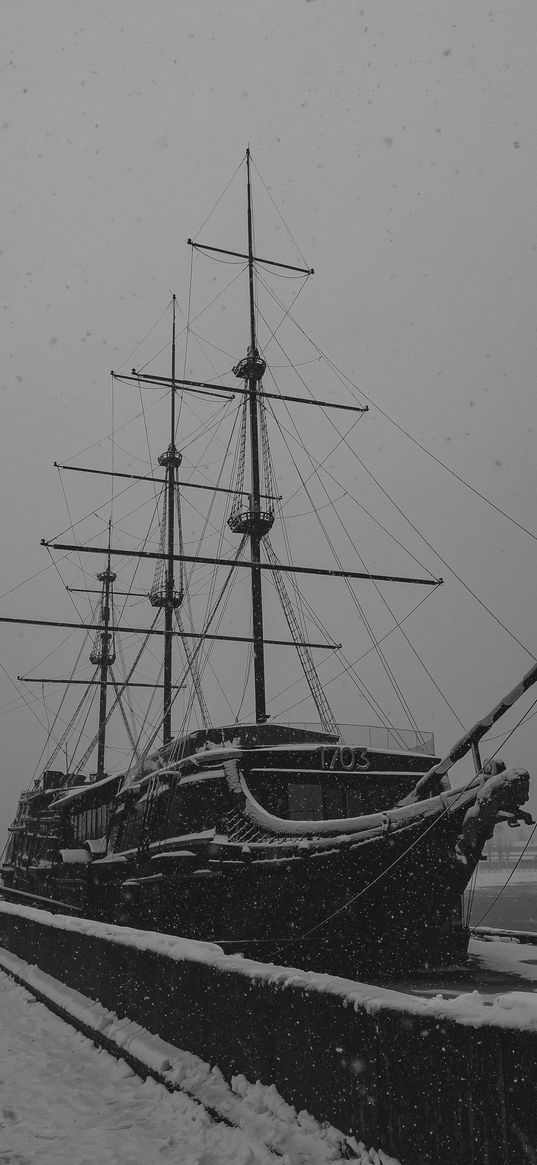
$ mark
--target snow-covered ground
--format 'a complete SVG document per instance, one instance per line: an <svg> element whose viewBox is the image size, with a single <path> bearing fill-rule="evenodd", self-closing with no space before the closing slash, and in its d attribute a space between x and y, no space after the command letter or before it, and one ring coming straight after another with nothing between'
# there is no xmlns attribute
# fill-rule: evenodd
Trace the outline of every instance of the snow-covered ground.
<svg viewBox="0 0 537 1165"><path fill-rule="evenodd" d="M251 1085L241 1076L233 1080L231 1088L218 1073L196 1057L169 1047L133 1024L121 1020L58 984L62 1004L88 1016L93 1012L97 1027L110 1033L139 1058L161 1071L170 1084L181 1085L188 1091L170 1091L150 1078L144 1082L122 1061L99 1049L37 1001L29 992L0 971L0 1162L11 1165L162 1165L167 1162L188 1165L266 1165L277 1160L282 1165L327 1165L352 1158L361 1165L399 1165L392 1158L346 1138L336 1130L320 1125L306 1113L296 1114L271 1086ZM41 989L48 985L53 994L55 981L39 972ZM27 966L9 956L21 971Z"/></svg>
<svg viewBox="0 0 537 1165"><path fill-rule="evenodd" d="M499 971L508 975L514 975L523 980L528 981L528 989L533 993L529 997L534 1016L537 1020L537 947L507 940L503 941L496 938L490 941L480 939L470 939L469 954L484 970ZM515 996L521 997L518 992L511 992L510 995L502 994L503 1006L511 1010L516 1002ZM528 1013L528 1023L524 1026L536 1030L537 1024L531 1022L531 1015Z"/></svg>
<svg viewBox="0 0 537 1165"><path fill-rule="evenodd" d="M150 1165L174 1161L183 1165L264 1165L277 1160L283 1165L328 1165L353 1158L362 1165L398 1165L379 1147L372 1149L288 1105L269 1082L249 1082L240 1075L227 1082L219 1071L192 1054L173 1047L128 1019L124 1019L0 948L0 1165L122 1165ZM491 1025L537 1032L537 947L515 942L471 941L472 964L485 972L479 991L464 982L445 989L438 982L408 995L408 989L366 984L291 968L263 965L225 954L213 944L192 943L184 939L60 916L45 916L51 927L97 934L103 941L150 949L174 959L208 963L251 978L289 986L314 994L337 996L343 1006L375 1013L386 1007L420 1017L445 1017L471 1027ZM96 1034L158 1075L159 1081L142 1081L123 1060L118 1061L50 1012L24 988L9 978L9 972ZM1 904L0 912L44 919L43 912ZM510 976L508 981L488 977L489 970Z"/></svg>

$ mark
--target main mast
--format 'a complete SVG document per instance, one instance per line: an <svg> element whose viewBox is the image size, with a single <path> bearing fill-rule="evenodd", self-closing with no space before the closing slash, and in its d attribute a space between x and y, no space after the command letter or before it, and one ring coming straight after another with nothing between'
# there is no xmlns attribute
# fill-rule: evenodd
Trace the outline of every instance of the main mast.
<svg viewBox="0 0 537 1165"><path fill-rule="evenodd" d="M271 511L261 509L259 438L259 410L258 387L267 366L257 350L254 281L253 226L250 169L250 150L246 150L249 296L250 340L247 356L233 370L236 376L244 380L248 394L250 435L251 487L249 510L233 517L229 524L235 532L247 533L250 541L251 553L252 636L253 640L255 704L256 722L263 723L267 720L265 678L262 587L259 565L261 561L260 547L262 538L271 528L274 520Z"/></svg>

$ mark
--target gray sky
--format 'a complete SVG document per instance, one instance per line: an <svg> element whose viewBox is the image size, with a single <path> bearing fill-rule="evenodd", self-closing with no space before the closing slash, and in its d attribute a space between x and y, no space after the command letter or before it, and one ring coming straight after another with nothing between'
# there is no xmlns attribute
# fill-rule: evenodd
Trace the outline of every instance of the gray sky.
<svg viewBox="0 0 537 1165"><path fill-rule="evenodd" d="M66 460L110 431L109 369L123 362L160 313L174 288L185 302L190 258L184 240L196 232L250 145L256 164L315 273L298 315L321 346L363 389L372 403L361 454L419 529L523 644L535 655L535 541L493 511L388 424L375 403L475 488L529 529L535 531L535 268L537 253L534 47L537 31L535 4L428 0L224 0L115 0L114 4L76 0L3 0L2 296L3 320L1 471L2 525L1 612L69 618L55 571L6 594L49 562L38 541L67 527L65 503L53 460ZM488 709L531 665L531 656L486 616L443 564L421 549L422 560L446 579L446 589L425 609L416 644L466 725ZM29 710L7 710L16 694L3 672L0 676L2 747L0 814L8 819L36 764L43 735ZM49 641L39 631L3 628L1 664L13 677L46 655ZM458 726L435 701L429 683L411 679L411 697L420 723L435 730L442 751L459 735ZM506 758L533 767L535 718L505 751ZM258 211L258 234L271 252L288 247L285 233L265 235ZM89 486L75 500L88 508ZM364 708L348 719L368 721Z"/></svg>

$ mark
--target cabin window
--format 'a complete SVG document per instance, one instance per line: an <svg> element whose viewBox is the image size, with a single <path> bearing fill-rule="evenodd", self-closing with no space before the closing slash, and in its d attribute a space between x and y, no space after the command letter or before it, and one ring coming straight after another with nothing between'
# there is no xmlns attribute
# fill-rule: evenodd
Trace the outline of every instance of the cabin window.
<svg viewBox="0 0 537 1165"><path fill-rule="evenodd" d="M346 808L348 817L358 817L364 813L364 800L363 789L359 787L347 787L346 794ZM366 799L371 800L371 798Z"/></svg>
<svg viewBox="0 0 537 1165"><path fill-rule="evenodd" d="M134 806L128 815L124 823L123 829L117 843L117 848L125 849L129 849L133 848L137 845L140 838L143 815L143 807Z"/></svg>
<svg viewBox="0 0 537 1165"><path fill-rule="evenodd" d="M395 806L409 791L413 787L414 781L409 782L407 777L399 778L391 776L382 776L376 780L366 781L360 784L349 785L347 789L347 813L348 817L387 811Z"/></svg>
<svg viewBox="0 0 537 1165"><path fill-rule="evenodd" d="M97 837L101 837L106 833L107 823L107 805L100 805L95 808L95 815L94 826L95 832L93 836Z"/></svg>
<svg viewBox="0 0 537 1165"><path fill-rule="evenodd" d="M254 773L248 780L248 786L253 796L263 808L276 817L295 820L343 819L347 814L344 783L332 778L324 782L289 781L289 777L259 775Z"/></svg>
<svg viewBox="0 0 537 1165"><path fill-rule="evenodd" d="M328 783L324 788L323 793L323 816L327 820L341 819L348 815L344 785L338 781Z"/></svg>
<svg viewBox="0 0 537 1165"><path fill-rule="evenodd" d="M112 828L111 840L113 849L117 851L133 849L140 845L142 841L142 831L144 835L144 842L157 840L169 833L167 826L169 800L167 783L160 783L155 791L151 793L147 790L138 802L129 802L124 813L119 814ZM108 820L112 806L108 806Z"/></svg>
<svg viewBox="0 0 537 1165"><path fill-rule="evenodd" d="M289 783L288 790L289 820L319 820L323 819L322 786L317 784Z"/></svg>
<svg viewBox="0 0 537 1165"><path fill-rule="evenodd" d="M201 832L214 828L219 829L223 827L225 816L230 807L227 787L221 778L200 778L199 781L176 785L171 797L169 810L165 826L165 836L178 836Z"/></svg>
<svg viewBox="0 0 537 1165"><path fill-rule="evenodd" d="M170 800L172 795L168 784L161 783L152 798L148 823L149 840L157 840L169 833L168 825Z"/></svg>
<svg viewBox="0 0 537 1165"><path fill-rule="evenodd" d="M111 810L111 804L109 801L107 804L95 806L74 814L71 820L72 834L74 840L81 841L88 839L92 839L104 836L106 833Z"/></svg>
<svg viewBox="0 0 537 1165"><path fill-rule="evenodd" d="M412 777L387 774L369 775L324 773L321 780L306 780L309 774L297 771L286 775L253 773L248 776L247 783L253 797L269 813L276 817L293 820L340 820L388 810L407 794L414 783Z"/></svg>
<svg viewBox="0 0 537 1165"><path fill-rule="evenodd" d="M248 786L254 799L265 809L274 816L284 819L288 817L288 796L287 779L280 777L252 774L248 779Z"/></svg>

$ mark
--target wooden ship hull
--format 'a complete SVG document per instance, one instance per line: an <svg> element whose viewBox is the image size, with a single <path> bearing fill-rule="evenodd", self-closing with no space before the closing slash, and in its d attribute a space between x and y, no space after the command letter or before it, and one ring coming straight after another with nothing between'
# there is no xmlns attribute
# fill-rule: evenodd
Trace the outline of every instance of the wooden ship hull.
<svg viewBox="0 0 537 1165"><path fill-rule="evenodd" d="M272 745L278 726L256 726L255 736L264 738L264 746L214 745L131 780L118 791L117 780L106 779L89 787L49 790L49 804L34 814L30 849L28 827L14 827L12 848L2 872L6 889L63 904L90 917L221 944L224 949L266 961L285 962L353 977L392 978L406 971L459 964L464 960L469 936L461 917L461 897L498 818L516 820L528 792L528 775L523 769L477 778L462 790L439 788L446 780L435 772L424 797L415 789L440 762L421 753L401 754L308 740L296 732L296 744ZM356 816L343 815L349 804L370 808ZM296 817L306 806L316 819ZM107 834L89 837L107 821Z"/></svg>

